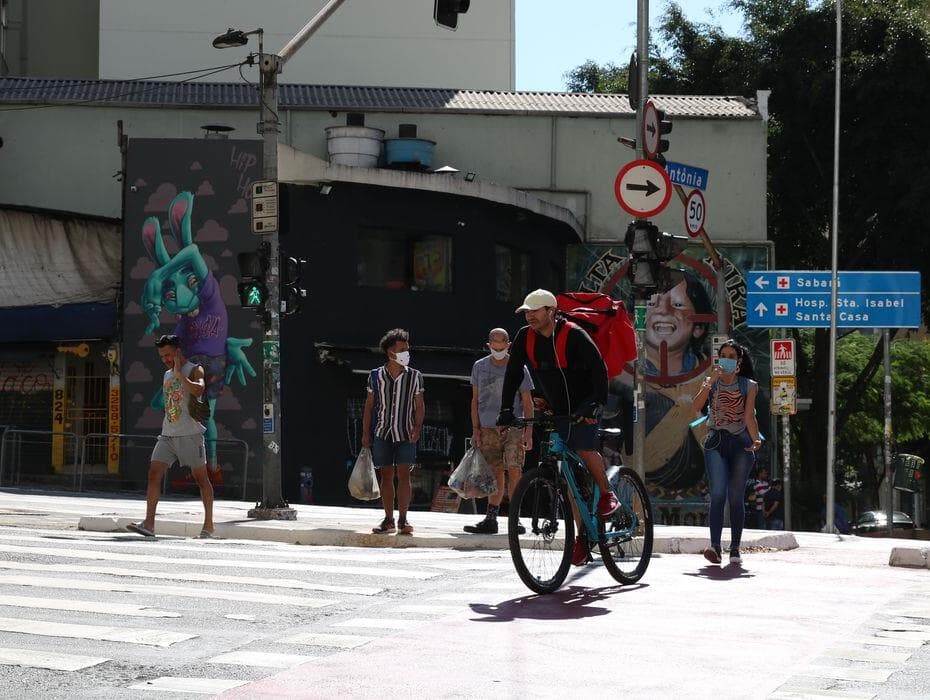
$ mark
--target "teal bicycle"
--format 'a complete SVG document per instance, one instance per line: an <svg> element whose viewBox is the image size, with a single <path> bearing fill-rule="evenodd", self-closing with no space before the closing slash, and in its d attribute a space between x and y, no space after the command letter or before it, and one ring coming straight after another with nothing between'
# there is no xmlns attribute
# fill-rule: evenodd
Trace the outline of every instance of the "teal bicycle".
<svg viewBox="0 0 930 700"><path fill-rule="evenodd" d="M509 510L509 546L515 568L523 583L536 593L552 593L562 585L570 569L575 535L575 524L571 502L577 504L588 550L588 562L594 561L591 554L596 548L607 570L621 584L629 585L639 581L648 567L653 545L653 517L650 500L642 480L634 470L621 466L607 467L608 482L620 502L620 507L605 519L596 514L600 492L580 457L565 444L555 425L556 416L518 421L518 425L536 424L548 433L541 447L541 460L538 466L525 472L511 495ZM517 534L521 520L526 527L525 535ZM601 429L601 437L620 431Z"/></svg>

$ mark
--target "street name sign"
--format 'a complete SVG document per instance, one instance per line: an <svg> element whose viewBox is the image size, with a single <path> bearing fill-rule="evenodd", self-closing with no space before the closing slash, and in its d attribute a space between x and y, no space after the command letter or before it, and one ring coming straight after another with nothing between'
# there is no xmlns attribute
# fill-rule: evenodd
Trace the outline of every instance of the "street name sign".
<svg viewBox="0 0 930 700"><path fill-rule="evenodd" d="M829 271L777 271L749 271L747 283L747 326L752 327L830 327L832 275ZM843 271L838 273L837 306L837 326L847 328L915 328L920 326L920 272L865 271Z"/></svg>
<svg viewBox="0 0 930 700"><path fill-rule="evenodd" d="M771 374L778 377L793 376L796 374L795 367L795 349L794 340L790 339L773 339L771 342Z"/></svg>
<svg viewBox="0 0 930 700"><path fill-rule="evenodd" d="M704 226L706 219L706 206L703 194L699 190L695 189L687 197L684 207L684 212L686 229L691 237L695 237L699 236Z"/></svg>
<svg viewBox="0 0 930 700"><path fill-rule="evenodd" d="M685 187L694 187L702 190L706 190L709 177L709 171L705 169L676 162L668 161L665 166L667 172L672 183L678 185Z"/></svg>
<svg viewBox="0 0 930 700"><path fill-rule="evenodd" d="M614 189L619 204L626 212L637 218L648 218L662 212L668 205L672 190L668 175L662 167L652 161L642 159L632 161L621 168L615 180Z"/></svg>

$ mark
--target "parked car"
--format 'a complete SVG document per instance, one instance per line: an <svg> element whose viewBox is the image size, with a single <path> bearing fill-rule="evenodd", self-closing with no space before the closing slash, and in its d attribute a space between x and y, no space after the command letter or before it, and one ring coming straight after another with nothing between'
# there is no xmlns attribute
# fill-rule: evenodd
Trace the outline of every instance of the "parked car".
<svg viewBox="0 0 930 700"><path fill-rule="evenodd" d="M887 531L887 513L884 511L868 511L861 514L853 527L853 533L860 534ZM914 529L915 525L912 519L908 514L898 511L893 511L893 529Z"/></svg>

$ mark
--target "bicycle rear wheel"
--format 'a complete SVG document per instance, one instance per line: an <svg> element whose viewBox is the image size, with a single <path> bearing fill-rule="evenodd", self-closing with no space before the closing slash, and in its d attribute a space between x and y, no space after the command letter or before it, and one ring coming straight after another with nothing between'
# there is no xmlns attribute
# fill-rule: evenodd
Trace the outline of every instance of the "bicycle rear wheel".
<svg viewBox="0 0 930 700"><path fill-rule="evenodd" d="M571 552L574 541L574 521L565 488L555 469L542 466L528 470L519 481L510 500L509 521L509 547L515 568L523 583L536 593L551 593L558 589L565 579L571 564ZM522 519L527 532L521 536L517 532Z"/></svg>
<svg viewBox="0 0 930 700"><path fill-rule="evenodd" d="M650 499L644 485L638 474L628 467L620 467L616 477L610 480L621 506L607 519L599 518L599 546L603 562L612 576L622 584L632 584L639 580L647 569L652 552L653 542L653 522Z"/></svg>

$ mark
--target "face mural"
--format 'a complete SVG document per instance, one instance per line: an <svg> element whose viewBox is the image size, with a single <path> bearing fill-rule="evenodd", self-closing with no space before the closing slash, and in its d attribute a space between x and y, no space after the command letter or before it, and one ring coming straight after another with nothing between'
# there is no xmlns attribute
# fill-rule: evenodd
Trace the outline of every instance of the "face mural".
<svg viewBox="0 0 930 700"><path fill-rule="evenodd" d="M645 421L647 433L645 455L647 483L657 500L678 500L685 504L692 503L697 525L705 494L703 453L700 447L706 428L704 424L692 425L694 417L690 409L691 399L712 365L712 337L717 334L718 300L722 301L731 336L750 349L760 384L759 422L764 432L768 423L767 401L769 364L766 331L746 328L745 270L767 268L767 248L748 245L740 247L723 247L724 285L719 291L716 275L701 247L690 248L675 260L671 289L647 300L645 313L646 381ZM624 301L630 310L634 309L633 293L627 278L627 252L621 247L586 245L569 248L567 289L604 292ZM610 390L613 407L630 407L632 400L632 364L619 375L611 378ZM759 453L760 464L768 455Z"/></svg>
<svg viewBox="0 0 930 700"><path fill-rule="evenodd" d="M125 433L157 433L161 427L164 405L160 382L164 369L153 342L161 334L178 334L184 356L204 369L211 416L205 423L208 464L223 467L227 485L246 469L247 455L254 455L261 441L260 425L261 387L255 370L261 363L256 348L262 329L254 310L241 308L237 290L239 274L236 254L255 250L259 240L251 233L248 200L251 182L261 178L260 145L253 141L165 140L130 140L127 162L124 249L123 372ZM145 458L138 466L133 459L132 474L146 467Z"/></svg>

